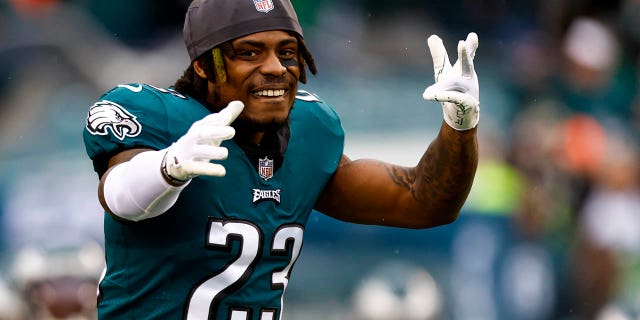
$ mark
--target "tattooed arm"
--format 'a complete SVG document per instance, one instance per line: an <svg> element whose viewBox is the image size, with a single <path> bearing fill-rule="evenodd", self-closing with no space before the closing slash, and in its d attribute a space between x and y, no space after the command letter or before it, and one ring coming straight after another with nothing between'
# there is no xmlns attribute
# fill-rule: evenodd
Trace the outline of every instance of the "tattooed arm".
<svg viewBox="0 0 640 320"><path fill-rule="evenodd" d="M416 167L403 167L374 160L351 160L343 155L338 168L317 203L316 209L334 218L349 222L412 228L427 228L449 223L455 220L470 191L478 162L477 129L457 131L443 123L440 132L422 157Z"/></svg>

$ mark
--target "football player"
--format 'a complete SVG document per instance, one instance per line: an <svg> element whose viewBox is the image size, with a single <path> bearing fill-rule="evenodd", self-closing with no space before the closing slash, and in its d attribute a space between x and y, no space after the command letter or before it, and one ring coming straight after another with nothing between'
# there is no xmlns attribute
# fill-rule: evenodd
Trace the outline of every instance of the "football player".
<svg viewBox="0 0 640 320"><path fill-rule="evenodd" d="M296 14L289 0L193 0L184 22L184 40L192 63L171 89L136 83L119 85L104 94L88 111L84 134L86 150L100 179L98 196L106 212L104 224L107 268L99 286L98 312L101 319L192 319L279 320L289 276L301 249L306 222L313 209L343 221L408 228L427 228L454 222L471 188L478 160L476 129L479 113L479 88L473 61L479 38L473 33L458 43L457 61L452 66L441 39L435 35L427 39L435 67L435 83L423 92L424 99L442 102L444 119L441 129L415 167L404 167L373 160L352 160L343 154L344 134L337 113L316 95L296 90L299 82L307 82L306 69L315 74L317 68L305 42Z"/></svg>

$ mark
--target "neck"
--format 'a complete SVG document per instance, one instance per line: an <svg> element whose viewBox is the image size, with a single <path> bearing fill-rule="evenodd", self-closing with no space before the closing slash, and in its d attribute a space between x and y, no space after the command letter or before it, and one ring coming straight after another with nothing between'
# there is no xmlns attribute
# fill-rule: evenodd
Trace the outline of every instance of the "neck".
<svg viewBox="0 0 640 320"><path fill-rule="evenodd" d="M246 128L236 127L236 132L234 140L239 141L245 144L250 144L259 146L262 142L266 131L242 130Z"/></svg>
<svg viewBox="0 0 640 320"><path fill-rule="evenodd" d="M249 135L248 140L249 141L253 142L256 145L260 145L262 142L265 132L263 131L258 131Z"/></svg>
<svg viewBox="0 0 640 320"><path fill-rule="evenodd" d="M265 143L264 139L269 140L272 135L277 135L280 130L288 124L282 124L270 123L266 124L254 122L241 116L234 121L232 125L236 131L236 138L233 140L260 145Z"/></svg>

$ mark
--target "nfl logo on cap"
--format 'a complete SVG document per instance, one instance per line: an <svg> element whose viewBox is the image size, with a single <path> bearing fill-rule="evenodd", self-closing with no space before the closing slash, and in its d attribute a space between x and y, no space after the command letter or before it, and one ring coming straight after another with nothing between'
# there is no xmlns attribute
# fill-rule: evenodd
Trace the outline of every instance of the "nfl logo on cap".
<svg viewBox="0 0 640 320"><path fill-rule="evenodd" d="M274 167L274 161L266 157L263 159L258 159L259 161L259 174L265 181L273 177Z"/></svg>
<svg viewBox="0 0 640 320"><path fill-rule="evenodd" d="M272 1L273 0L253 0L255 7L257 11L267 13L272 10L274 9L274 5Z"/></svg>

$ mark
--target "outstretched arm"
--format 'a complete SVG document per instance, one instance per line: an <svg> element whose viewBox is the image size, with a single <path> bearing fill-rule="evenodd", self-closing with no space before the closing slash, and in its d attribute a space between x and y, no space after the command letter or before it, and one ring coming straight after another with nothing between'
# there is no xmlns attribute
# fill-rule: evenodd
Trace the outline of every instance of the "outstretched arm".
<svg viewBox="0 0 640 320"><path fill-rule="evenodd" d="M478 162L477 125L479 117L479 86L473 63L478 41L476 33L470 33L466 40L458 42L458 59L454 65L450 64L449 59L441 39L436 36L431 36L428 42L433 60L436 83L424 90L423 97L427 100L442 102L444 120L439 133L415 167L403 167L374 160L360 160L352 161L344 156L316 205L316 209L328 215L341 220L357 223L382 225L411 228L427 228L449 223L455 220L471 189Z"/></svg>
<svg viewBox="0 0 640 320"><path fill-rule="evenodd" d="M357 223L413 228L427 228L449 223L455 220L470 191L478 162L478 152L476 129L457 131L444 124L437 137L428 148L415 168L403 167L375 160L364 159L352 161L344 155L337 170L317 203L316 209L330 216L345 221Z"/></svg>
<svg viewBox="0 0 640 320"><path fill-rule="evenodd" d="M223 165L208 161L226 159L228 150L220 146L221 142L232 138L236 132L230 125L245 107L240 101L233 101L224 109L217 113L211 114L192 124L188 132L166 149L157 151L140 148L125 150L113 156L109 161L109 169L101 178L98 192L100 201L105 210L118 219L137 221L152 218L164 213L175 203L179 195L193 177L200 175L223 176L227 173Z"/></svg>

